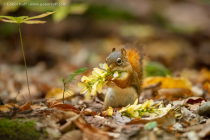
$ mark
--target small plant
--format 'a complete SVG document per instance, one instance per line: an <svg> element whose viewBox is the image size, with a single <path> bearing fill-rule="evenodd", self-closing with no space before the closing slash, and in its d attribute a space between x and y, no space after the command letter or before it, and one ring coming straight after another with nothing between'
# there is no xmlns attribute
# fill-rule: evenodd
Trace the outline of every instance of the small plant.
<svg viewBox="0 0 210 140"><path fill-rule="evenodd" d="M76 80L74 78L78 75L86 71L87 68L85 67L83 68L81 68L73 73L74 74L70 74L69 79L65 81L64 77L63 79L62 79L64 91L63 92L63 104L64 102L64 94L66 91L66 84L73 81L74 80Z"/></svg>
<svg viewBox="0 0 210 140"><path fill-rule="evenodd" d="M32 98L31 97L29 84L28 79L27 67L26 62L24 51L23 46L22 37L21 33L20 26L21 23L32 24L42 24L46 22L47 21L32 20L33 19L42 18L52 14L56 12L56 11L52 12L47 12L47 13L32 17L24 16L17 17L9 16L0 16L0 20L4 22L15 23L17 23L19 28L20 39L21 43L23 56L24 60L26 73L27 83L29 93L31 102L32 102Z"/></svg>

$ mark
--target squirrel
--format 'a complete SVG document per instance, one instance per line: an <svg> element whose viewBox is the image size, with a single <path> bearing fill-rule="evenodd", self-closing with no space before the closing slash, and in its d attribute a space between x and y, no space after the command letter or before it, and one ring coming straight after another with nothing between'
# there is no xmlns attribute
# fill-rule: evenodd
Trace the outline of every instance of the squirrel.
<svg viewBox="0 0 210 140"><path fill-rule="evenodd" d="M144 54L139 52L137 48L133 47L129 49L122 48L116 52L115 48L112 49L112 53L106 58L106 62L111 71L122 71L119 77L113 79L112 75L105 78L107 79L108 90L105 97L103 108L103 110L105 110L109 108L109 106L114 108L119 107L124 107L128 105L129 104L133 104L136 99L139 98L141 91L141 83L143 76L143 58Z"/></svg>

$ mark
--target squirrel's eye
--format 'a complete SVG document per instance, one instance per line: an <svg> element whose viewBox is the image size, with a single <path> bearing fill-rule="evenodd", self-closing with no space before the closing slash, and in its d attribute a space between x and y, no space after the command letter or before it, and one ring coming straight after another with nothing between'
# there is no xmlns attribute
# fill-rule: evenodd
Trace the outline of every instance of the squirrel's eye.
<svg viewBox="0 0 210 140"><path fill-rule="evenodd" d="M117 63L121 64L119 63L121 63L121 59L119 57L117 60Z"/></svg>

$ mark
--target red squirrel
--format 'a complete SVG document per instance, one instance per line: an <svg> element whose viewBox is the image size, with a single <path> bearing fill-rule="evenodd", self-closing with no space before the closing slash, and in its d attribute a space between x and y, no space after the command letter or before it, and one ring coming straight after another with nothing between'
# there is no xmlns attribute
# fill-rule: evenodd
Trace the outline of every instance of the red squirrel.
<svg viewBox="0 0 210 140"><path fill-rule="evenodd" d="M103 107L103 111L109 108L109 106L114 108L119 107L124 107L128 105L129 104L133 104L136 99L139 98L141 91L141 81L143 77L143 53L140 54L140 53L137 48L132 48L128 49L122 48L116 52L115 48L112 49L112 53L106 58L106 62L111 71L123 71L118 78L113 79L112 75L107 77L108 83L107 82L108 88L108 90L106 94L104 103Z"/></svg>

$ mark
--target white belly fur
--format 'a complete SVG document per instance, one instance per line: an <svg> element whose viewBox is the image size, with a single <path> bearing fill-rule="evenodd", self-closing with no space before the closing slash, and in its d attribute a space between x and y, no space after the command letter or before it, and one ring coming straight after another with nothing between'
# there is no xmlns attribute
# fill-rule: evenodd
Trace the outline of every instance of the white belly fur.
<svg viewBox="0 0 210 140"><path fill-rule="evenodd" d="M137 94L136 90L132 87L130 87L122 89L116 86L111 86L113 87L108 88L108 92L107 93L106 98L110 99L109 106L114 107L123 107L128 105L129 104L133 104L134 102L137 98Z"/></svg>

